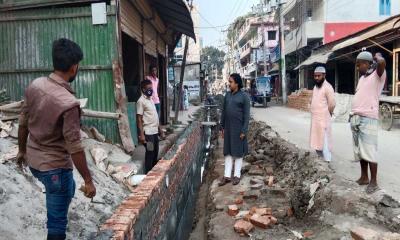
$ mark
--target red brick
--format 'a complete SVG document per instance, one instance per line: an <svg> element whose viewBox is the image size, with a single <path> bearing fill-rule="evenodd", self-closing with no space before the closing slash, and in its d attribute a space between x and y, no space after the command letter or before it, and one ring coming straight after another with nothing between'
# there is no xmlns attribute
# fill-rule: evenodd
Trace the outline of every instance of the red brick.
<svg viewBox="0 0 400 240"><path fill-rule="evenodd" d="M249 212L250 215L252 215L256 213L257 207L252 207Z"/></svg>
<svg viewBox="0 0 400 240"><path fill-rule="evenodd" d="M238 197L235 201L235 205L236 204L238 205L243 204L243 198L242 197Z"/></svg>
<svg viewBox="0 0 400 240"><path fill-rule="evenodd" d="M249 234L254 228L254 226L249 222L242 220L238 220L234 225L234 229L236 233L242 234L249 235Z"/></svg>
<svg viewBox="0 0 400 240"><path fill-rule="evenodd" d="M236 216L239 212L239 209L237 205L229 205L228 208L228 215L232 216Z"/></svg>
<svg viewBox="0 0 400 240"><path fill-rule="evenodd" d="M267 215L272 215L272 209L270 208L256 208L254 213L262 216Z"/></svg>
<svg viewBox="0 0 400 240"><path fill-rule="evenodd" d="M130 218L126 216L121 215L117 215L115 213L110 219L106 220L105 224L121 224L128 225L128 228L131 228L134 218Z"/></svg>
<svg viewBox="0 0 400 240"><path fill-rule="evenodd" d="M123 216L131 217L132 218L136 218L137 214L138 216L139 209L122 208L118 208L115 212L115 214Z"/></svg>
<svg viewBox="0 0 400 240"><path fill-rule="evenodd" d="M278 221L277 218L276 218L273 216L268 216L271 221L271 224L275 225Z"/></svg>
<svg viewBox="0 0 400 240"><path fill-rule="evenodd" d="M250 222L250 220L252 216L253 215L249 213L247 214L243 217L243 220Z"/></svg>
<svg viewBox="0 0 400 240"><path fill-rule="evenodd" d="M125 233L122 231L115 231L111 240L125 240Z"/></svg>
<svg viewBox="0 0 400 240"><path fill-rule="evenodd" d="M303 234L303 235L305 238L309 238L309 237L313 236L314 232L313 234L313 231L305 231Z"/></svg>
<svg viewBox="0 0 400 240"><path fill-rule="evenodd" d="M361 227L358 227L351 230L351 235L353 239L354 240L374 240L381 236L380 233L377 232L373 230Z"/></svg>
<svg viewBox="0 0 400 240"><path fill-rule="evenodd" d="M271 219L267 216L261 216L257 214L255 214L250 218L250 222L254 225L258 227L266 229L267 228L272 224L271 221Z"/></svg>
<svg viewBox="0 0 400 240"><path fill-rule="evenodd" d="M104 223L100 229L101 230L105 230L110 229L116 231L123 231L124 233L128 233L129 229L130 230L128 225L126 224L110 223L111 224L106 223L105 225Z"/></svg>

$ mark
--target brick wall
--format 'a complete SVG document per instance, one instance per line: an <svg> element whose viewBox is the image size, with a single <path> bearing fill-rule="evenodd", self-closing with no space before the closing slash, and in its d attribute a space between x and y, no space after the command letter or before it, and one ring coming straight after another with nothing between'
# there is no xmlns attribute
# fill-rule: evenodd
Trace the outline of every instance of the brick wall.
<svg viewBox="0 0 400 240"><path fill-rule="evenodd" d="M193 213L198 190L201 184L200 179L202 161L203 157L202 153L203 147L203 134L201 125L197 122L193 122L184 133L177 141L177 142L148 174L143 181L133 192L128 198L124 200L114 213L104 224L101 228L98 239L132 240L157 239L186 239L189 235L191 231Z"/></svg>
<svg viewBox="0 0 400 240"><path fill-rule="evenodd" d="M301 89L297 91L288 96L288 102L287 106L290 108L292 108L300 110L309 112L310 110L310 106L312 95L312 90L302 89Z"/></svg>

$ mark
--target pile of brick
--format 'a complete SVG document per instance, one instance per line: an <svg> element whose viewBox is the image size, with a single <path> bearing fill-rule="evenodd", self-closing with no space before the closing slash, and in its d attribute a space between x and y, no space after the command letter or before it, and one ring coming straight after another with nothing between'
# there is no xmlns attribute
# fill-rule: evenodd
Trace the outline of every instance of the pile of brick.
<svg viewBox="0 0 400 240"><path fill-rule="evenodd" d="M253 229L257 227L264 229L270 228L278 222L277 218L272 215L272 208L260 208L254 207L249 210L239 211L240 207L235 204L228 206L228 214L231 216L236 218L237 220L234 225L234 230L242 236L248 236Z"/></svg>
<svg viewBox="0 0 400 240"><path fill-rule="evenodd" d="M287 106L290 108L292 108L300 110L309 112L310 110L310 106L312 95L312 90L302 89L292 93L289 97L288 95L288 102Z"/></svg>
<svg viewBox="0 0 400 240"><path fill-rule="evenodd" d="M272 215L272 208L262 207L252 207L249 209L244 209L244 201L257 199L259 195L257 191L263 187L265 183L268 187L272 187L274 183L273 168L264 169L256 165L252 165L248 173L252 178L250 181L251 187L250 191L245 192L235 200L234 204L228 206L228 215L236 219L234 226L235 233L236 232L242 236L249 236L250 232L256 227L264 229L270 228L278 222L277 218ZM265 171L268 174L265 178ZM291 216L294 214L286 213Z"/></svg>

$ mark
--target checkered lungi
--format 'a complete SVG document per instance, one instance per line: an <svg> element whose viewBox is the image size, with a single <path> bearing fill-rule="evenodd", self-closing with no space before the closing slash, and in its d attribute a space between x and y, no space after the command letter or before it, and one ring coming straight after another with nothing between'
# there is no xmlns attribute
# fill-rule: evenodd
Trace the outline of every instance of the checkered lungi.
<svg viewBox="0 0 400 240"><path fill-rule="evenodd" d="M363 160L374 163L378 163L377 155L378 133L378 129L379 125L377 119L370 118L357 115L352 115L350 119L350 123L353 137L353 147L355 159L357 161Z"/></svg>

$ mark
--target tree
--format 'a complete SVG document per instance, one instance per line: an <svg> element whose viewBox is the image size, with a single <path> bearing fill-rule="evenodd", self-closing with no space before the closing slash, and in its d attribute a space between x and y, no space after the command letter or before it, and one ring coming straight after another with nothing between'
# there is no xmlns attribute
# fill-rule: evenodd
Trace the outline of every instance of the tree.
<svg viewBox="0 0 400 240"><path fill-rule="evenodd" d="M224 65L224 60L225 52L215 47L211 46L208 46L202 49L201 62L203 66L204 69L209 73L211 73L212 69L217 69L219 73L220 72L221 72Z"/></svg>

